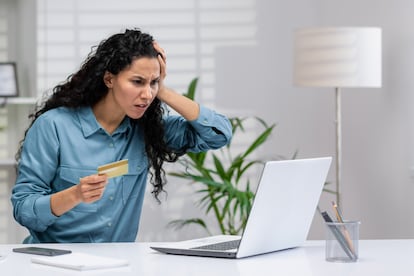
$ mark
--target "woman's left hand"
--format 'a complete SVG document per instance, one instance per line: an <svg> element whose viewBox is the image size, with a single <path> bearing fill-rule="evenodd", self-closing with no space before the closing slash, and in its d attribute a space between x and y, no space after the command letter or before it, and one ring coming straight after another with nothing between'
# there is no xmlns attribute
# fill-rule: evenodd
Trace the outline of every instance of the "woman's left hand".
<svg viewBox="0 0 414 276"><path fill-rule="evenodd" d="M162 91L160 90L164 89L164 80L166 76L166 59L167 59L165 50L162 48L160 46L155 40L153 43L154 49L159 53L157 57L160 64L160 75L159 90Z"/></svg>
<svg viewBox="0 0 414 276"><path fill-rule="evenodd" d="M153 45L155 49L158 53L158 59L160 66L160 72L159 89L157 94L157 98L169 106L180 114L187 120L191 121L197 119L199 115L200 109L198 104L192 100L182 95L177 93L173 89L167 88L164 84L164 80L166 76L166 53L164 49L160 47L158 43L154 41Z"/></svg>

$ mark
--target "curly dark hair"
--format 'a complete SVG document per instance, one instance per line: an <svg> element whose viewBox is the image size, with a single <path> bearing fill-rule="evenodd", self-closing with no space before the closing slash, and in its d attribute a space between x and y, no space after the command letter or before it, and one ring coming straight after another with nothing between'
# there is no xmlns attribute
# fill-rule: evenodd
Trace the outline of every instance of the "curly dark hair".
<svg viewBox="0 0 414 276"><path fill-rule="evenodd" d="M154 49L152 36L142 32L138 29L128 29L123 33L115 34L104 40L96 47L94 47L81 67L77 72L69 76L65 82L54 87L51 95L39 105L29 117L31 121L29 128L25 131L24 138L20 143L18 152L16 154L16 160L18 164L20 160L24 140L29 129L38 117L49 110L62 106L70 108L75 108L89 106L93 106L103 98L109 92L103 80L104 74L107 71L115 75L131 64L134 59L144 57L157 58L158 52ZM164 110L160 100L155 98L148 109L140 119L135 119L131 120L133 123L140 124L144 131L145 147L149 163L149 170L151 177L150 181L153 186L152 192L159 203L160 201L158 195L164 190L163 188L166 182L165 176L165 172L162 167L165 161L170 162L176 161L183 152L175 152L166 145L164 139L164 129L162 121Z"/></svg>

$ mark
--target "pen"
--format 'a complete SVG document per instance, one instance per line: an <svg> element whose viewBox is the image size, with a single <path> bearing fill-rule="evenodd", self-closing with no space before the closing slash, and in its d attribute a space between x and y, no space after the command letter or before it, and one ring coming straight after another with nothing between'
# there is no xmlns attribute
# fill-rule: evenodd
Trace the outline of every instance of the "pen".
<svg viewBox="0 0 414 276"><path fill-rule="evenodd" d="M348 246L346 241L343 235L335 225L328 225L329 228L332 232L344 251L348 256L349 258L353 260L355 259L354 254L350 249ZM329 222L333 222L333 220L332 220L327 212L322 212L321 214L326 222L331 223Z"/></svg>
<svg viewBox="0 0 414 276"><path fill-rule="evenodd" d="M352 240L345 226L343 228L342 226L342 231L349 248L354 255L355 252ZM338 221L338 222L343 223L344 223L344 221L340 210L338 205L333 201L332 202L333 208Z"/></svg>

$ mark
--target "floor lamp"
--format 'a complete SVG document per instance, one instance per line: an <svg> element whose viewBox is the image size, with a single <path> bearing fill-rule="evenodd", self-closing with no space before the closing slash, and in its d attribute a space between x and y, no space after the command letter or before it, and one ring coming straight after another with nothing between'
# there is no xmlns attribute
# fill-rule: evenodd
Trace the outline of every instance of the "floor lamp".
<svg viewBox="0 0 414 276"><path fill-rule="evenodd" d="M335 89L336 129L336 153L335 157L336 181L336 201L339 207L341 203L341 168L342 150L341 115L341 88L362 87L381 87L381 29L372 27L317 27L315 28L304 28L296 30L294 34L294 74L293 79L295 85L307 87L330 87Z"/></svg>

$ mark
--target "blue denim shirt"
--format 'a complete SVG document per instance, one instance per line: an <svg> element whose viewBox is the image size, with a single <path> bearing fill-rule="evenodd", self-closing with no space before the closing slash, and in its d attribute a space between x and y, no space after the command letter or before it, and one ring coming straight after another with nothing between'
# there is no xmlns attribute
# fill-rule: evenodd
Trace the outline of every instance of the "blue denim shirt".
<svg viewBox="0 0 414 276"><path fill-rule="evenodd" d="M127 117L112 134L108 134L98 123L90 107L71 109L61 107L48 111L38 118L28 132L23 147L17 180L12 192L11 200L13 205L15 219L21 224L29 229L31 236L25 241L29 243L52 242L128 242L135 241L138 229L147 180L148 167L142 130ZM198 152L221 147L228 143L232 136L231 124L227 118L201 105L199 119L187 122L183 117L170 115L165 117L165 138L169 146L177 149L189 146L189 151ZM127 175L110 179L101 199L93 203L81 203L58 218L51 212L50 199L51 194L61 191L79 183L79 179L85 176L97 173L97 166L123 159L129 159L129 170Z"/></svg>

